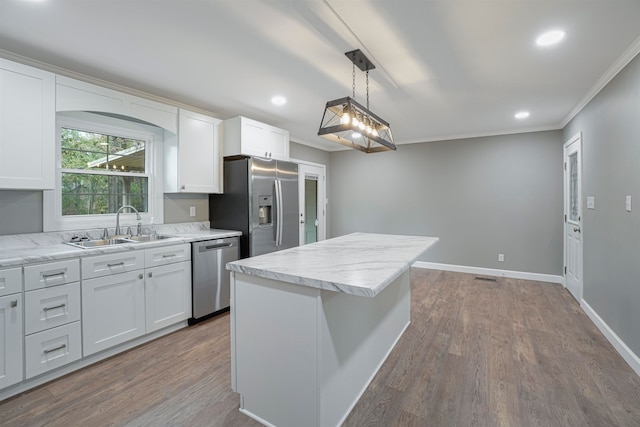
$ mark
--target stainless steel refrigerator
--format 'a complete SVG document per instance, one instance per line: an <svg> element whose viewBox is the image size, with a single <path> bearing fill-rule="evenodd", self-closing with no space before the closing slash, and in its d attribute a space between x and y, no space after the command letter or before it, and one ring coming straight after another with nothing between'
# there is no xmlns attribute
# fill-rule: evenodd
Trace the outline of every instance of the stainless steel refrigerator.
<svg viewBox="0 0 640 427"><path fill-rule="evenodd" d="M259 255L297 246L299 242L298 167L295 163L255 157L225 158L224 165L224 194L210 194L210 222L212 228L239 230L243 233L240 244L242 258Z"/></svg>

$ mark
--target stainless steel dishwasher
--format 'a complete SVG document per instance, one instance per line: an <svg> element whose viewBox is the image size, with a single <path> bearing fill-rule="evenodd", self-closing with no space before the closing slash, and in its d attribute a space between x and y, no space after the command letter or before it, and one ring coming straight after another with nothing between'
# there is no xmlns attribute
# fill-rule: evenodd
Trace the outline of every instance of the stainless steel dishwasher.
<svg viewBox="0 0 640 427"><path fill-rule="evenodd" d="M239 241L238 237L211 240L192 243L192 301L193 317L190 322L194 322L226 308L230 307L230 273L225 267L227 263L239 259Z"/></svg>

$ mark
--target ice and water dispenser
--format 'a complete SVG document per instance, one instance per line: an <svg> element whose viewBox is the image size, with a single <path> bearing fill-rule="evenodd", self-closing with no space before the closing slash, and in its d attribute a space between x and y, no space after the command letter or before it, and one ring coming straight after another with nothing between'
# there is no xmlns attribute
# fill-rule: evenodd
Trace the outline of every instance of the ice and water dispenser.
<svg viewBox="0 0 640 427"><path fill-rule="evenodd" d="M258 215L259 225L272 225L272 195L262 196L262 194L259 198L259 202Z"/></svg>

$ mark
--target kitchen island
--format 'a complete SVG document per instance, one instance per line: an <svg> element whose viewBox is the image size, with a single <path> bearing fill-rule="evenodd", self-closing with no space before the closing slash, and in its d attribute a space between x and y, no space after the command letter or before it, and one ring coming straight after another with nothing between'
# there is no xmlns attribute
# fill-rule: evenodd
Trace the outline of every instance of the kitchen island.
<svg viewBox="0 0 640 427"><path fill-rule="evenodd" d="M293 426L336 426L342 423L358 400L410 322L410 265L439 239L431 237L354 233L320 242L230 263L226 266L231 272L231 332L232 388L241 395L240 411L266 425L282 427Z"/></svg>

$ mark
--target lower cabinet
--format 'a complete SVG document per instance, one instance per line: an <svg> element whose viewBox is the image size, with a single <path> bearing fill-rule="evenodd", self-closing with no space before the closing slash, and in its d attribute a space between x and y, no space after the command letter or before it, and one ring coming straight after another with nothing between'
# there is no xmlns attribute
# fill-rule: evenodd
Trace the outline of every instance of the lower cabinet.
<svg viewBox="0 0 640 427"><path fill-rule="evenodd" d="M149 333L188 319L191 315L191 264L188 260L140 270L82 280L82 321L83 355L87 356Z"/></svg>
<svg viewBox="0 0 640 427"><path fill-rule="evenodd" d="M100 277L93 279L83 280L82 287L83 355L87 356L145 334L145 299L144 278L142 270Z"/></svg>
<svg viewBox="0 0 640 427"><path fill-rule="evenodd" d="M80 359L82 355L81 340L81 329L80 320L72 323L50 329L29 335L25 339L25 348L26 378L28 379Z"/></svg>
<svg viewBox="0 0 640 427"><path fill-rule="evenodd" d="M14 294L0 297L0 389L4 388L22 381L23 377L23 311L22 294Z"/></svg>
<svg viewBox="0 0 640 427"><path fill-rule="evenodd" d="M145 286L146 331L151 332L187 319L191 317L191 262L180 262L172 264L146 269Z"/></svg>

